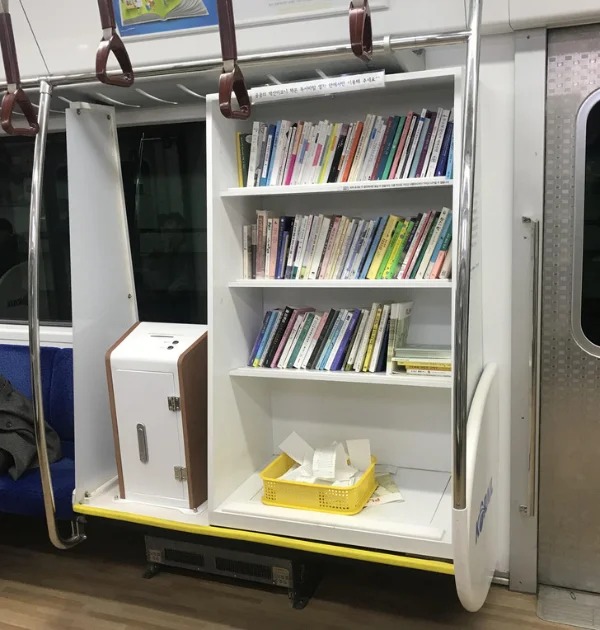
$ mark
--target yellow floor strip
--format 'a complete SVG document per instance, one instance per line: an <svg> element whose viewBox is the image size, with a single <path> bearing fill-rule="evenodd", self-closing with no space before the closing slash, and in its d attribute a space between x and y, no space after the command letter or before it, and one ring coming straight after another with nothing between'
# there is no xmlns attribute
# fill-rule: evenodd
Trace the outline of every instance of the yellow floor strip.
<svg viewBox="0 0 600 630"><path fill-rule="evenodd" d="M454 575L454 567L452 563L439 560L432 560L336 545L242 530L188 524L129 513L115 511L83 505L75 505L74 511L80 514L90 516L134 523L169 530L268 545L338 557L450 575Z"/></svg>

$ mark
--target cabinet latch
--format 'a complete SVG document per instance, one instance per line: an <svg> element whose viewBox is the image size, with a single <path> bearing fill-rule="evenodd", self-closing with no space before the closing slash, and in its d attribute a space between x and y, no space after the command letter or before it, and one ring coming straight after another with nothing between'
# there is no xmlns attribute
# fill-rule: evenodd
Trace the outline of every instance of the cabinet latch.
<svg viewBox="0 0 600 630"><path fill-rule="evenodd" d="M187 470L185 467L175 466L174 469L174 476L177 481L182 482L187 481Z"/></svg>
<svg viewBox="0 0 600 630"><path fill-rule="evenodd" d="M179 411L181 408L181 404L180 397L172 396L168 398L168 407L170 411Z"/></svg>

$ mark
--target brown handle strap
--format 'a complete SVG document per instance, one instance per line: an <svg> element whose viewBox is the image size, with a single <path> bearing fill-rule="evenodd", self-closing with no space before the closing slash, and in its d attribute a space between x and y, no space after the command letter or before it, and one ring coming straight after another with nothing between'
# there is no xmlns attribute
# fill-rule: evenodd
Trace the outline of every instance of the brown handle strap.
<svg viewBox="0 0 600 630"><path fill-rule="evenodd" d="M373 50L373 45L371 15L368 0L351 0L349 10L350 32L351 47L354 54L361 59L365 61L370 61Z"/></svg>
<svg viewBox="0 0 600 630"><path fill-rule="evenodd" d="M234 15L232 0L217 0L217 4L219 27L223 63L230 61L237 62L237 46Z"/></svg>
<svg viewBox="0 0 600 630"><path fill-rule="evenodd" d="M249 118L251 114L251 104L249 95L246 87L244 77L239 67L236 62L233 70L229 72L223 72L220 77L219 84L219 105L221 113L227 118L245 120ZM232 104L232 94L235 94L239 107L237 110L233 109Z"/></svg>
<svg viewBox="0 0 600 630"><path fill-rule="evenodd" d="M3 97L0 109L0 123L5 132L10 135L29 136L35 136L39 130L36 112L25 92L21 88L21 82L15 41L11 17L7 10L3 10L0 14L0 43L8 88ZM28 127L15 127L12 122L15 105L18 105L25 117L28 124Z"/></svg>
<svg viewBox="0 0 600 630"><path fill-rule="evenodd" d="M219 82L219 104L221 113L227 118L244 120L249 118L251 114L251 103L242 72L237 63L237 47L234 16L232 0L217 0L217 4L222 55L223 61L223 70ZM234 109L232 105L232 95L235 95L240 109Z"/></svg>
<svg viewBox="0 0 600 630"><path fill-rule="evenodd" d="M124 44L116 31L116 23L113 4L112 0L98 0L98 4L103 32L103 36L96 54L96 75L99 81L107 85L122 87L130 87L134 82L134 75L132 65L128 54ZM112 51L121 69L122 74L115 76L109 76L107 72L108 59Z"/></svg>

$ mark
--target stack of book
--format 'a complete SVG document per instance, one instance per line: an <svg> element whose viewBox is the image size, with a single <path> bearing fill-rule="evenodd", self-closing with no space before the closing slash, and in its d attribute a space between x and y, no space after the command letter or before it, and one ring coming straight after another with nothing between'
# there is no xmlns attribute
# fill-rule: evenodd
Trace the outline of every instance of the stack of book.
<svg viewBox="0 0 600 630"><path fill-rule="evenodd" d="M293 122L285 120L270 123L254 122L251 135L237 133L238 185L247 187L278 186L418 178L444 177L451 179L453 175L453 111L440 108L435 111L408 112L407 115L385 116L367 115L364 121L332 123L326 120L316 123L304 121Z"/></svg>
<svg viewBox="0 0 600 630"><path fill-rule="evenodd" d="M339 279L446 279L451 277L452 211L446 207L439 211L430 211L406 218L390 215L369 220L342 216L312 215L297 215L293 217L272 217L267 211L257 211L257 224L243 227L243 278L248 279L292 279L296 280Z"/></svg>
<svg viewBox="0 0 600 630"><path fill-rule="evenodd" d="M451 376L451 352L450 347L446 346L399 346L395 349L391 360L393 372L417 375L440 376Z"/></svg>
<svg viewBox="0 0 600 630"><path fill-rule="evenodd" d="M390 304L376 303L369 308L330 309L321 313L312 308L287 307L267 311L249 358L248 365L253 367L336 371L381 372L393 373L393 361L395 349L406 344L413 302Z"/></svg>

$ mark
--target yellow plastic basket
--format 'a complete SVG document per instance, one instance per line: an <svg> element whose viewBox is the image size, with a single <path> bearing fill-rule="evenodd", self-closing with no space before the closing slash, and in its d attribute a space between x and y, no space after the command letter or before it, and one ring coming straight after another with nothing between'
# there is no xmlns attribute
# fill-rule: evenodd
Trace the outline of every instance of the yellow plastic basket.
<svg viewBox="0 0 600 630"><path fill-rule="evenodd" d="M285 454L281 454L262 471L261 475L264 490L262 500L264 504L281 507L301 509L337 514L353 515L360 512L376 489L375 472L376 459L372 458L371 465L358 482L354 486L343 488L317 484L308 484L278 479L294 465L294 461Z"/></svg>

